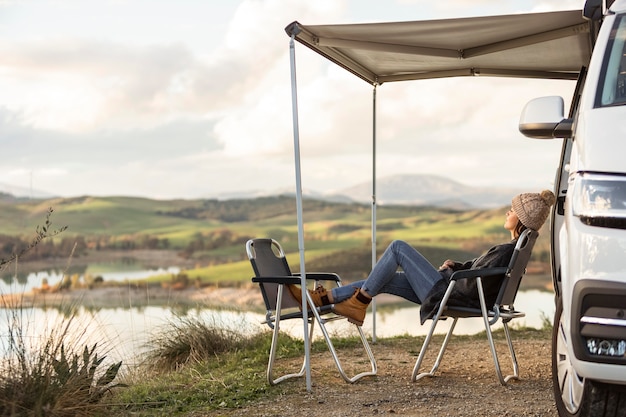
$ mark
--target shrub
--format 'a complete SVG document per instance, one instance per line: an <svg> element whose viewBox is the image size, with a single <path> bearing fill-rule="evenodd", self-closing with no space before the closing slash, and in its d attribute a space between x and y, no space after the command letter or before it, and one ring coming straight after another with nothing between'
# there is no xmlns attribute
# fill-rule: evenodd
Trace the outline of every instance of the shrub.
<svg viewBox="0 0 626 417"><path fill-rule="evenodd" d="M0 416L87 416L94 415L104 394L113 388L121 385L113 383L123 362L113 363L106 370L101 371L106 356L98 355L95 343L91 349L86 345L82 351L67 350L66 346L71 345L74 337L72 322L74 316L65 317L62 323L57 323L49 333L41 338L42 343L28 343L34 338L27 334L27 328L22 319L25 315L21 308L10 309L9 326L9 334L4 351L5 357L0 369Z"/></svg>
<svg viewBox="0 0 626 417"><path fill-rule="evenodd" d="M176 316L154 334L148 342L148 351L144 364L147 368L155 370L174 370L190 363L199 363L221 353L236 351L247 341L252 333L247 331L241 326L233 330L212 320L208 322L197 316Z"/></svg>
<svg viewBox="0 0 626 417"><path fill-rule="evenodd" d="M53 212L53 208L48 208L46 215L44 225L36 227L35 236L29 244L19 244L14 247L11 255L5 259L4 258L0 259L0 269L8 265L23 255L34 249L45 239L56 236L66 230L67 225L55 230L52 229L52 224L50 218Z"/></svg>

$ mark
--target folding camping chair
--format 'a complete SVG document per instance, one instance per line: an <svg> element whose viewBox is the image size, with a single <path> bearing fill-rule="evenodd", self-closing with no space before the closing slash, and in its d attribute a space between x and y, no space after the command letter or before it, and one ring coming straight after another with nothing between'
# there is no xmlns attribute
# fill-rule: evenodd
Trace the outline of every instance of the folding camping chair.
<svg viewBox="0 0 626 417"><path fill-rule="evenodd" d="M448 288L443 297L439 308L432 320L431 328L422 346L412 374L412 382L427 376L434 376L459 318L482 317L495 367L497 376L501 384L505 385L511 379L519 379L519 369L511 339L508 322L516 318L524 317L525 313L515 310L513 304L518 291L521 280L525 272L538 232L528 229L520 235L508 267L490 268L458 271L452 274ZM446 305L451 293L457 281L463 279L477 279L480 304L481 308L471 308ZM453 322L445 337L435 362L430 372L419 372L423 360L438 322L443 318L453 318ZM503 378L491 330L491 327L499 321L501 321L511 357L513 369L513 374ZM497 298L493 306L486 306L482 283L483 279L503 275L505 275Z"/></svg>
<svg viewBox="0 0 626 417"><path fill-rule="evenodd" d="M280 320L297 319L303 319L303 315L298 307L302 307L284 286L288 284L297 284L300 289L301 277L296 273L292 274L281 246L276 240L267 238L250 239L246 244L246 251L255 274L251 281L259 284L266 307L266 318L265 322L273 331L267 370L267 380L270 385L275 385L289 378L300 377L305 374L306 366L306 357L299 372L286 374L277 378L273 377L273 370L280 329ZM346 382L353 383L365 376L372 376L377 374L377 366L369 344L360 326L355 326L358 332L365 351L370 362L371 370L349 377L344 371L326 327L326 323L332 321L345 318L333 313L331 305L316 308L308 292L306 292L308 309L309 345L312 339L315 321L318 322L326 343L341 376ZM316 287L320 281L337 286L341 286L341 279L336 273L306 273L306 278L309 282L314 281Z"/></svg>

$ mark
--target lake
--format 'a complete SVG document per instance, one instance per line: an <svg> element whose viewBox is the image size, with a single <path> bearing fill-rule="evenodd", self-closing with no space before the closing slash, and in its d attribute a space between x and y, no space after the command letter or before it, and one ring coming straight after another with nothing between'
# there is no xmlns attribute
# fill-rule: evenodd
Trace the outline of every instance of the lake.
<svg viewBox="0 0 626 417"><path fill-rule="evenodd" d="M106 281L122 282L140 280L148 278L152 276L164 274L178 274L182 269L178 267L158 268L147 268L140 264L120 262L110 262L112 263L93 264L76 268L73 270L68 271L68 275L78 274L82 279L84 276L101 277ZM56 270L52 270L14 274L10 268L2 272L0 283L0 293L4 294L16 292L28 292L35 288L40 287L44 279L48 280L48 285L53 286L61 282L64 275L62 271Z"/></svg>
<svg viewBox="0 0 626 417"><path fill-rule="evenodd" d="M267 330L263 313L250 311L206 309L192 309L182 310L171 307L148 306L140 308L105 308L94 310L80 308L73 319L76 330L75 342L80 345L98 343L107 353L111 360L123 360L126 366L133 366L146 351L151 336L182 315L201 318L209 323L246 332L255 332ZM375 334L379 338L407 335L418 336L427 334L429 322L422 327L419 323L419 306L405 303L377 305L375 319L371 311L367 314L363 329L370 336ZM512 322L530 327L541 328L546 320L552 321L554 313L553 292L530 290L519 292L516 307L526 313L526 317ZM46 335L62 321L67 313L54 309L32 308L18 312L28 338L35 343L42 335ZM40 285L44 277L53 285L62 279L62 274L51 271L28 274L19 279L12 277L0 280L0 293L27 291ZM121 281L142 279L161 273L177 273L180 269L175 267L154 269L128 268L124 270L104 271L92 266L92 274L102 276L105 281ZM9 309L0 310L1 340L0 350L6 351L9 324L17 312ZM473 334L483 331L482 319L461 320L455 330L455 334ZM338 335L354 334L354 327L343 321L330 323L329 330ZM302 337L302 321L292 320L282 322L283 329L296 337ZM439 324L438 332L443 334L449 327L450 319Z"/></svg>

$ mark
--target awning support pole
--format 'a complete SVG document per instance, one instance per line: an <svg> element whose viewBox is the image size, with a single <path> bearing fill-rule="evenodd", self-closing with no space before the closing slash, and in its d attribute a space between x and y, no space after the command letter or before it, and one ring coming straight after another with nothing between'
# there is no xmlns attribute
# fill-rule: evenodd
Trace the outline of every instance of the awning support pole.
<svg viewBox="0 0 626 417"><path fill-rule="evenodd" d="M373 90L373 111L372 142L372 158L373 156L372 165L372 220L371 222L372 250L371 254L372 258L372 270L376 263L377 259L376 248L377 239L376 234L376 152L376 101L377 85L375 82ZM376 301L374 296L371 303L372 307L372 341L376 343Z"/></svg>
<svg viewBox="0 0 626 417"><path fill-rule="evenodd" d="M310 349L308 325L307 289L306 282L305 257L303 221L301 173L300 160L299 131L298 114L296 72L295 53L295 38L296 34L291 34L290 45L290 55L292 98L292 111L293 127L295 170L296 188L297 220L298 226L298 241L300 260L300 265L302 300L303 329L305 356L305 370L306 388L308 392L312 391L310 361Z"/></svg>

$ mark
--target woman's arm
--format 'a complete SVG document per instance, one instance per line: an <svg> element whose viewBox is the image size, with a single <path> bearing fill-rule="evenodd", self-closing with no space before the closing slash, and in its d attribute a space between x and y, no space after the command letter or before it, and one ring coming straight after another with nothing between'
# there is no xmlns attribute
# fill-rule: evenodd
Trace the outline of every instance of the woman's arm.
<svg viewBox="0 0 626 417"><path fill-rule="evenodd" d="M472 269L495 267L501 267L508 266L515 247L516 241L513 241L508 243L495 246L491 248L483 255L475 259L472 263L470 267Z"/></svg>
<svg viewBox="0 0 626 417"><path fill-rule="evenodd" d="M439 269L441 271L446 269L450 269L453 271L493 267L507 266L510 260L515 245L515 241L498 245L492 247L484 254L479 257L463 262L459 262L449 259L445 261Z"/></svg>
<svg viewBox="0 0 626 417"><path fill-rule="evenodd" d="M449 259L445 261L439 269L441 271L446 269L450 269L453 271L461 270L470 268L475 260L475 259L470 260L462 263Z"/></svg>

